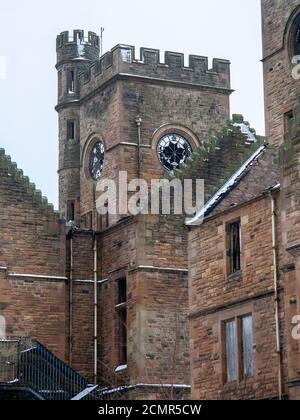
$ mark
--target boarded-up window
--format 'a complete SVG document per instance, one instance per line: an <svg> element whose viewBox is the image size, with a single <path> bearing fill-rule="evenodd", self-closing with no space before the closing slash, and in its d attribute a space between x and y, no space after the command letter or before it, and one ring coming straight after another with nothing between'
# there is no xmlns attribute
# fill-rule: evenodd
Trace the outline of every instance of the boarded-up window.
<svg viewBox="0 0 300 420"><path fill-rule="evenodd" d="M244 381L254 376L254 362L253 327L252 314L239 317L223 322L222 336L223 344L223 373L224 383L229 383L237 381Z"/></svg>
<svg viewBox="0 0 300 420"><path fill-rule="evenodd" d="M4 317L2 316L0 316L0 339L5 339L6 337L6 322Z"/></svg>
<svg viewBox="0 0 300 420"><path fill-rule="evenodd" d="M243 317L241 320L242 334L242 351L243 371L243 375L244 379L252 377L254 373L253 358L253 336L252 317L251 315Z"/></svg>
<svg viewBox="0 0 300 420"><path fill-rule="evenodd" d="M227 382L232 382L237 380L237 343L236 324L235 320L225 322L226 352L226 364Z"/></svg>

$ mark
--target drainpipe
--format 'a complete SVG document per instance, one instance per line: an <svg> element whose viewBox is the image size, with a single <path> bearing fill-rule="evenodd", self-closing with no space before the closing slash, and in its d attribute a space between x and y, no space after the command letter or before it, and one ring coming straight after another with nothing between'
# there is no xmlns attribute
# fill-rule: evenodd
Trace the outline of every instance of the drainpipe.
<svg viewBox="0 0 300 420"><path fill-rule="evenodd" d="M137 173L138 179L140 179L141 171L141 130L142 118L139 116L138 115L135 119L136 125L137 125L138 135L138 152L137 169Z"/></svg>
<svg viewBox="0 0 300 420"><path fill-rule="evenodd" d="M274 279L274 292L275 310L276 332L276 347L278 370L278 386L279 400L282 400L283 387L282 382L282 377L281 354L280 332L279 311L279 304L280 300L278 290L278 268L277 251L276 228L276 217L275 198L270 190L271 207L272 215L272 241L273 257Z"/></svg>
<svg viewBox="0 0 300 420"><path fill-rule="evenodd" d="M70 243L70 266L69 287L69 360L70 368L72 365L72 356L73 334L73 280L74 270L73 249L73 235L71 232Z"/></svg>
<svg viewBox="0 0 300 420"><path fill-rule="evenodd" d="M97 252L97 238L95 234L94 237L94 270L93 268L94 276L94 384L98 383L97 382L97 378L98 362L97 363L98 355L98 272L97 265L98 261Z"/></svg>

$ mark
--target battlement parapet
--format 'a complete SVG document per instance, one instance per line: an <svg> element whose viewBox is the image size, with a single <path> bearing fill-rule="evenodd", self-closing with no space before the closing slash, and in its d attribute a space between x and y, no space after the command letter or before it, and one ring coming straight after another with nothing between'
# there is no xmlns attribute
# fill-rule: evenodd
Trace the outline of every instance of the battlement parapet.
<svg viewBox="0 0 300 420"><path fill-rule="evenodd" d="M164 55L164 62L161 62L159 49L141 48L139 60L135 56L135 47L121 44L115 47L97 60L84 72L80 76L80 96L84 97L116 75L134 76L158 81L181 82L193 85L199 85L230 90L230 61L216 58L213 59L212 68L208 67L208 58L195 55L189 55L189 66L184 66L184 54L176 52L166 51Z"/></svg>
<svg viewBox="0 0 300 420"><path fill-rule="evenodd" d="M41 191L37 189L35 184L31 182L28 176L25 176L23 170L19 169L16 163L12 161L11 157L5 154L5 150L2 148L0 148L0 170L4 171L7 175L9 177L15 180L22 188L28 197L30 197L31 201L50 215L51 215L55 221L59 216L59 212L55 211L53 204L49 203L47 198L42 195ZM2 172L2 176L4 175Z"/></svg>

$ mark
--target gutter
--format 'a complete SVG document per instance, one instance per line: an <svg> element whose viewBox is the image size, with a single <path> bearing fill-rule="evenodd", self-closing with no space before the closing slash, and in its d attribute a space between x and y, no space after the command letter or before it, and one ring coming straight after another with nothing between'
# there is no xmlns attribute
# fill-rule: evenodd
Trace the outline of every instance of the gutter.
<svg viewBox="0 0 300 420"><path fill-rule="evenodd" d="M73 238L71 235L70 240L70 268L69 289L69 359L70 367L72 367L72 358L73 336L73 282L74 266L73 245Z"/></svg>
<svg viewBox="0 0 300 420"><path fill-rule="evenodd" d="M95 234L94 239L94 250L93 248L94 256L94 310L94 383L97 383L98 359L98 269L97 265L98 265L97 243L97 237Z"/></svg>
<svg viewBox="0 0 300 420"><path fill-rule="evenodd" d="M278 379L278 388L279 400L283 400L283 391L282 368L282 357L281 350L280 331L279 308L280 296L279 298L278 266L277 249L276 226L276 206L275 199L273 193L274 190L270 190L271 209L272 215L272 240L273 260L274 282L274 292L275 312L276 334L276 351L277 357Z"/></svg>
<svg viewBox="0 0 300 420"><path fill-rule="evenodd" d="M139 116L138 115L135 119L136 125L137 125L138 139L138 146L137 144L138 150L137 169L137 176L138 180L140 180L141 172L141 130L142 118Z"/></svg>

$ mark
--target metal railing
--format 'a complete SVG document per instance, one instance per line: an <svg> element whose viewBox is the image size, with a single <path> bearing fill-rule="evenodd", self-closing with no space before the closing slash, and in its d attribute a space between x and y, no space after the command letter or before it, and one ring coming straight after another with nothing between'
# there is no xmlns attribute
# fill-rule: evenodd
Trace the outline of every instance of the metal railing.
<svg viewBox="0 0 300 420"><path fill-rule="evenodd" d="M20 339L9 339L5 340L0 340L0 382L10 383L17 383L24 386L29 387L40 394L45 400L70 400L89 387L88 382L75 371L63 362L36 340ZM88 399L98 399L95 392L86 397Z"/></svg>
<svg viewBox="0 0 300 420"><path fill-rule="evenodd" d="M20 341L17 339L1 339L0 342L0 382L9 384L18 381L19 373L20 348Z"/></svg>

